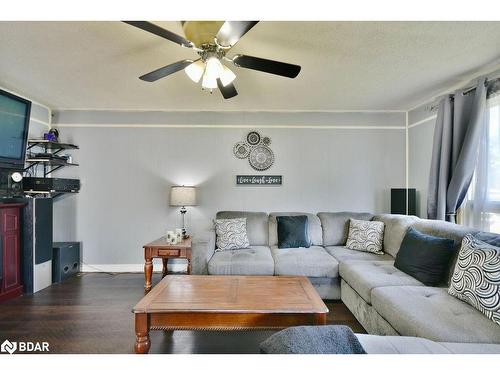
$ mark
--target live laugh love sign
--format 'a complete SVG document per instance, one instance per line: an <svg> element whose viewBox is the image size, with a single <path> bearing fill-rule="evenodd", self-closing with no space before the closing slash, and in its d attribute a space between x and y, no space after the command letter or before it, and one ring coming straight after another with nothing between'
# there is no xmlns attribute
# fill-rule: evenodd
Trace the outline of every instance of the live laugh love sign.
<svg viewBox="0 0 500 375"><path fill-rule="evenodd" d="M236 175L236 184L239 185L265 186L277 186L282 185L282 175L265 175L261 176L257 175Z"/></svg>

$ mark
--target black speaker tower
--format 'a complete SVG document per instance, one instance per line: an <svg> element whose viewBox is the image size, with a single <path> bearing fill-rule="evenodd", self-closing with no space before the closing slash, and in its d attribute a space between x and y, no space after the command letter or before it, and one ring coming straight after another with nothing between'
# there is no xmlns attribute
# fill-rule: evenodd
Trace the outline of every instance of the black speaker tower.
<svg viewBox="0 0 500 375"><path fill-rule="evenodd" d="M403 188L392 188L391 191L391 214L416 215L416 189L412 188L407 189ZM408 197L408 212L406 212L407 208L407 195Z"/></svg>

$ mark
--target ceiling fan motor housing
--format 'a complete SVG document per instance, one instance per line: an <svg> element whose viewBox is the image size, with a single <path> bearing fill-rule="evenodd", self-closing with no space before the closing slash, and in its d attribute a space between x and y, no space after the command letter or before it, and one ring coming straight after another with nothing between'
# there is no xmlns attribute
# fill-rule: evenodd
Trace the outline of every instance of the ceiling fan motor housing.
<svg viewBox="0 0 500 375"><path fill-rule="evenodd" d="M223 49L212 43L205 43L200 46L201 51L197 51L200 56L203 62L206 62L209 58L214 57L220 60L224 58L226 54L226 50Z"/></svg>

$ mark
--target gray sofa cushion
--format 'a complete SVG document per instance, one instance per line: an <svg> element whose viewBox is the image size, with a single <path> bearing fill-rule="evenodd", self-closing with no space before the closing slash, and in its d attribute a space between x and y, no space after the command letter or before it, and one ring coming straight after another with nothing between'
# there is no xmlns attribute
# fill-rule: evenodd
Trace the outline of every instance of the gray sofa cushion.
<svg viewBox="0 0 500 375"><path fill-rule="evenodd" d="M268 232L268 217L267 213L260 212L240 211L221 211L216 214L216 219L225 219L240 218L244 217L248 220L246 222L247 234L250 244L254 246L268 246L269 241Z"/></svg>
<svg viewBox="0 0 500 375"><path fill-rule="evenodd" d="M323 231L323 246L330 246L345 245L347 239L349 227L349 221L351 218L359 220L371 220L374 214L358 212L321 212L318 213Z"/></svg>
<svg viewBox="0 0 500 375"><path fill-rule="evenodd" d="M435 341L448 342L500 343L500 326L490 320L471 306L449 295L444 288L410 286L396 286L392 287L383 287L374 289L371 294L372 304L381 316L385 319L402 335L424 337Z"/></svg>
<svg viewBox="0 0 500 375"><path fill-rule="evenodd" d="M312 246L309 248L294 248L278 249L276 246L271 248L272 257L274 258L276 275L288 275L314 277L330 277L334 278L338 277L338 261L327 253L325 249L319 246Z"/></svg>
<svg viewBox="0 0 500 375"><path fill-rule="evenodd" d="M241 249L216 252L212 257L208 263L208 273L214 275L268 275L270 276L274 274L274 262L269 247L265 246L252 246L248 249Z"/></svg>
<svg viewBox="0 0 500 375"><path fill-rule="evenodd" d="M324 249L331 255L337 259L340 263L348 261L364 260L381 261L394 261L394 258L390 255L386 253L379 255L367 252L360 251L349 249L344 246L328 246Z"/></svg>
<svg viewBox="0 0 500 375"><path fill-rule="evenodd" d="M309 280L317 292L323 300L340 300L341 298L340 281L339 277L335 278L327 277L308 277Z"/></svg>
<svg viewBox="0 0 500 375"><path fill-rule="evenodd" d="M273 247L278 245L277 226L276 216L296 216L305 215L308 217L309 233L310 240L312 245L322 246L322 232L321 223L318 216L313 214L308 213L292 212L274 212L269 214L269 246Z"/></svg>
<svg viewBox="0 0 500 375"><path fill-rule="evenodd" d="M383 214L381 215L375 215L372 220L375 221L381 221L385 223L384 238L384 247L383 251L390 254L391 256L396 257L403 239L408 228L413 224L420 220L417 216L411 216L391 214Z"/></svg>
<svg viewBox="0 0 500 375"><path fill-rule="evenodd" d="M423 285L421 282L399 270L395 268L392 261L352 261L339 264L339 273L342 279L346 282L368 303L372 303L372 290L376 288L386 286L409 285Z"/></svg>
<svg viewBox="0 0 500 375"><path fill-rule="evenodd" d="M493 344L471 343L447 343L443 342L438 344L440 344L454 354L500 354L500 344Z"/></svg>
<svg viewBox="0 0 500 375"><path fill-rule="evenodd" d="M424 338L414 337L392 336L386 336L362 334L356 334L359 341L368 354L448 354L452 353L451 351L439 343Z"/></svg>
<svg viewBox="0 0 500 375"><path fill-rule="evenodd" d="M373 334L387 336L399 336L398 332L383 318L378 313L373 306L369 304L343 280L341 280L341 297L342 301L368 333Z"/></svg>
<svg viewBox="0 0 500 375"><path fill-rule="evenodd" d="M466 343L455 343L435 342L428 339L418 337L396 336L385 336L361 334L356 334L359 341L368 354L500 354L500 345L496 344Z"/></svg>

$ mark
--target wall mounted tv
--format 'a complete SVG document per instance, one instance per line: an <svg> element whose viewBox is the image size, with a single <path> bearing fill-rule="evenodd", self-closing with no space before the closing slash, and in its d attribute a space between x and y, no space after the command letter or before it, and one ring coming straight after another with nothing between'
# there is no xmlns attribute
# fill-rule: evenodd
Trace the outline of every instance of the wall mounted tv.
<svg viewBox="0 0 500 375"><path fill-rule="evenodd" d="M28 131L31 107L31 102L27 100L2 90L0 90L0 168L16 169L24 169L24 165L26 152L26 146L28 135Z"/></svg>

